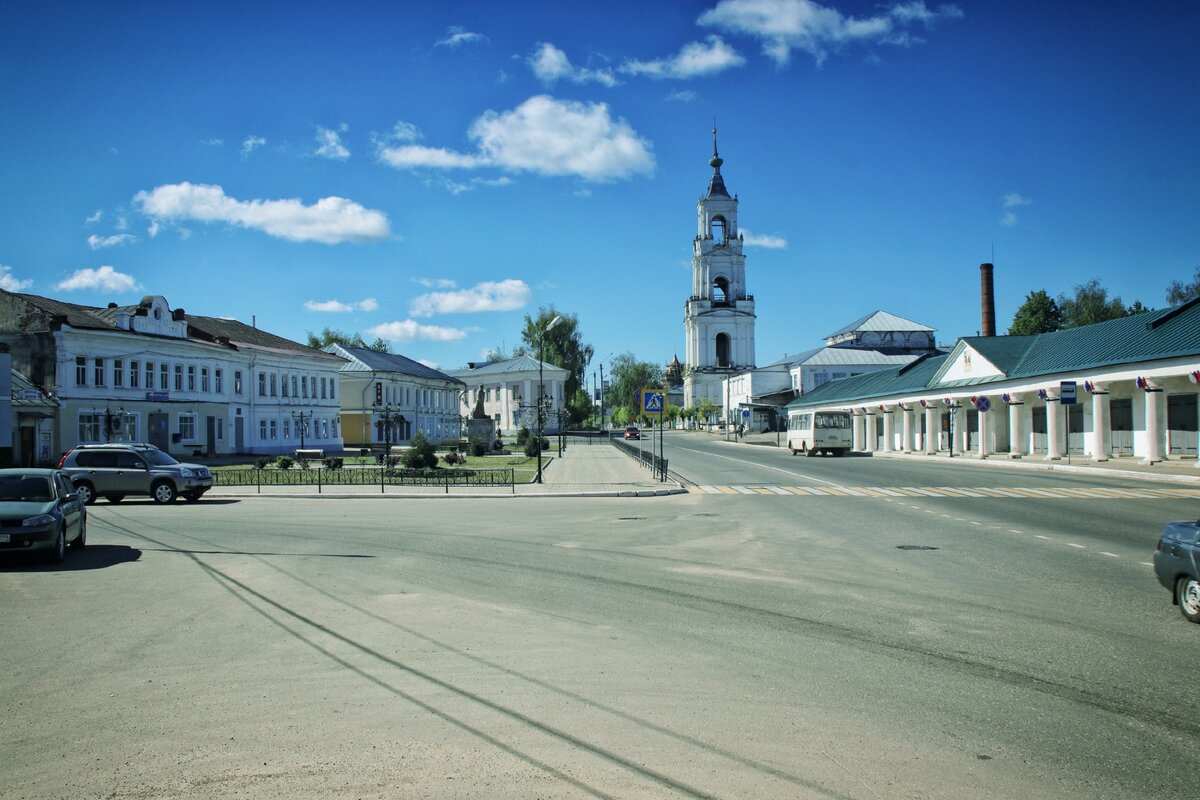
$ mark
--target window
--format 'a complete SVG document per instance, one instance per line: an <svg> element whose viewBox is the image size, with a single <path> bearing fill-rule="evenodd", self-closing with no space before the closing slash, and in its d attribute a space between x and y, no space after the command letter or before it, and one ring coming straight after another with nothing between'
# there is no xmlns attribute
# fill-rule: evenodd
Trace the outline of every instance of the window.
<svg viewBox="0 0 1200 800"><path fill-rule="evenodd" d="M283 439L290 439L291 437L290 421L288 418L284 418L282 425Z"/></svg>
<svg viewBox="0 0 1200 800"><path fill-rule="evenodd" d="M124 362L120 359L114 359L113 364L113 387L123 387L124 383Z"/></svg>
<svg viewBox="0 0 1200 800"><path fill-rule="evenodd" d="M214 369L215 389L215 393L219 395L223 393L223 370L219 368Z"/></svg>
<svg viewBox="0 0 1200 800"><path fill-rule="evenodd" d="M183 366L178 364L174 366L174 390L179 392L183 391Z"/></svg>
<svg viewBox="0 0 1200 800"><path fill-rule="evenodd" d="M94 361L94 386L101 387L105 385L105 363L103 358L96 358Z"/></svg>
<svg viewBox="0 0 1200 800"><path fill-rule="evenodd" d="M277 396L277 375L273 373L270 376L270 396L274 397Z"/></svg>
<svg viewBox="0 0 1200 800"><path fill-rule="evenodd" d="M130 371L129 375L130 381L130 388L139 389L140 379L140 374L141 366L139 361L135 360L130 362Z"/></svg>
<svg viewBox="0 0 1200 800"><path fill-rule="evenodd" d="M297 378L294 374L290 379L291 385L291 397L298 397L297 384Z"/></svg>
<svg viewBox="0 0 1200 800"><path fill-rule="evenodd" d="M259 372L258 391L259 396L266 396L266 373Z"/></svg>
<svg viewBox="0 0 1200 800"><path fill-rule="evenodd" d="M315 400L317 396L317 391L316 376L309 376L310 388L310 396Z"/></svg>
<svg viewBox="0 0 1200 800"><path fill-rule="evenodd" d="M273 419L269 421L269 425L270 439L274 441L277 437L277 421Z"/></svg>
<svg viewBox="0 0 1200 800"><path fill-rule="evenodd" d="M307 382L304 376L301 376L300 379L301 393L303 398L308 398L308 389Z"/></svg>
<svg viewBox="0 0 1200 800"><path fill-rule="evenodd" d="M267 438L267 422L264 418L264 420L260 420L260 440L265 441Z"/></svg>
<svg viewBox="0 0 1200 800"><path fill-rule="evenodd" d="M196 416L193 414L181 414L178 419L178 432L182 441L194 441L196 437Z"/></svg>
<svg viewBox="0 0 1200 800"><path fill-rule="evenodd" d="M335 378L330 377L329 382L329 395L330 399L336 399L336 395L335 390L336 382Z"/></svg>
<svg viewBox="0 0 1200 800"><path fill-rule="evenodd" d="M159 376L160 380L160 390L164 392L168 391L169 387L169 365L163 362L160 366L160 372Z"/></svg>
<svg viewBox="0 0 1200 800"><path fill-rule="evenodd" d="M237 395L241 395L243 391L242 378L243 378L241 370L235 370L234 375L234 393Z"/></svg>
<svg viewBox="0 0 1200 800"><path fill-rule="evenodd" d="M196 367L190 364L187 368L187 385L188 391L194 392L196 389Z"/></svg>
<svg viewBox="0 0 1200 800"><path fill-rule="evenodd" d="M201 391L206 393L210 391L209 370L206 366L201 369Z"/></svg>
<svg viewBox="0 0 1200 800"><path fill-rule="evenodd" d="M103 414L92 412L81 412L79 416L79 434L78 438L81 443L101 442L101 431L103 418Z"/></svg>
<svg viewBox="0 0 1200 800"><path fill-rule="evenodd" d="M712 299L714 303L727 303L729 299L729 280L724 276L718 276L713 283Z"/></svg>
<svg viewBox="0 0 1200 800"><path fill-rule="evenodd" d="M76 386L86 386L87 380L86 357L80 356L76 358Z"/></svg>
<svg viewBox="0 0 1200 800"><path fill-rule="evenodd" d="M326 399L326 378L322 376L320 379L320 399Z"/></svg>
<svg viewBox="0 0 1200 800"><path fill-rule="evenodd" d="M154 386L154 362L147 361L145 365L145 387L147 391L152 391Z"/></svg>
<svg viewBox="0 0 1200 800"><path fill-rule="evenodd" d="M289 388L289 383L288 376L285 375L281 377L281 397L288 397L289 395L288 386Z"/></svg>
<svg viewBox="0 0 1200 800"><path fill-rule="evenodd" d="M223 424L224 420L220 417L215 418L216 422L216 438L219 440L223 440L224 437L223 432L224 425Z"/></svg>
<svg viewBox="0 0 1200 800"><path fill-rule="evenodd" d="M727 243L727 234L728 234L726 221L722 216L717 216L712 219L710 226L710 235L713 240L719 244L723 244Z"/></svg>
<svg viewBox="0 0 1200 800"><path fill-rule="evenodd" d="M728 334L724 333L718 333L715 340L717 366L722 367L726 367L730 366L730 338Z"/></svg>

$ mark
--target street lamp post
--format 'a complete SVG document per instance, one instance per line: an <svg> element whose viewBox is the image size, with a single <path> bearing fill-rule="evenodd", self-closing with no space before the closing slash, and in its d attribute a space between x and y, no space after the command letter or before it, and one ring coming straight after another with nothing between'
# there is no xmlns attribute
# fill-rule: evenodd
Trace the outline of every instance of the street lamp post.
<svg viewBox="0 0 1200 800"><path fill-rule="evenodd" d="M546 333L562 320L561 316L556 316L543 329L539 338L539 384L536 408L537 437L536 446L538 462L536 480L535 482L539 484L543 483L542 463L542 439L545 398L543 377L544 357L544 341Z"/></svg>
<svg viewBox="0 0 1200 800"><path fill-rule="evenodd" d="M312 420L312 412L294 411L291 416L296 423L297 429L300 435L300 450L305 450L305 438L306 422Z"/></svg>

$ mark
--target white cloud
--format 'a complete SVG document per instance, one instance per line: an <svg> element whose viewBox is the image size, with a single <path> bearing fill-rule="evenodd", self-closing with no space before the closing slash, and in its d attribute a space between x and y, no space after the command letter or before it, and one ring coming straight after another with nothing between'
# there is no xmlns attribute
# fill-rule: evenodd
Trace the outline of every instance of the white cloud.
<svg viewBox="0 0 1200 800"><path fill-rule="evenodd" d="M127 218L124 214L119 214L113 226L118 230L121 231L127 230L129 226Z"/></svg>
<svg viewBox="0 0 1200 800"><path fill-rule="evenodd" d="M349 158L350 152L341 141L340 134L348 131L348 124L342 123L337 130L328 129L318 126L316 139L319 145L313 155L333 160L345 160Z"/></svg>
<svg viewBox="0 0 1200 800"><path fill-rule="evenodd" d="M131 276L115 271L112 266L105 265L95 269L86 268L78 270L67 279L57 284L55 288L64 291L87 290L101 290L109 292L126 292L141 289L141 285Z"/></svg>
<svg viewBox="0 0 1200 800"><path fill-rule="evenodd" d="M92 250L96 250L104 248L132 243L136 241L136 237L130 234L117 234L115 235L103 237L95 235L90 235L87 239L87 243Z"/></svg>
<svg viewBox="0 0 1200 800"><path fill-rule="evenodd" d="M1018 217L1017 214L1011 211L1006 211L999 220L999 223L1007 227L1011 227L1016 225L1018 221Z"/></svg>
<svg viewBox="0 0 1200 800"><path fill-rule="evenodd" d="M652 172L654 167L651 145L622 119L612 119L607 104L563 101L544 94L530 98L513 110L503 112L487 111L472 123L467 135L477 144L478 153L469 154L415 145L390 146L381 141L378 153L380 160L396 168L474 168L493 166L512 171L526 171L547 175L574 175L590 181L603 182Z"/></svg>
<svg viewBox="0 0 1200 800"><path fill-rule="evenodd" d="M462 26L451 26L447 28L445 36L436 42L434 46L444 46L455 48L465 44L485 43L489 41L487 37L483 34L466 31Z"/></svg>
<svg viewBox="0 0 1200 800"><path fill-rule="evenodd" d="M9 265L0 265L0 288L12 292L19 292L33 285L32 279L19 280L12 275L12 267Z"/></svg>
<svg viewBox="0 0 1200 800"><path fill-rule="evenodd" d="M412 281L428 288L449 289L456 288L457 284L454 280L448 279L413 278Z"/></svg>
<svg viewBox="0 0 1200 800"><path fill-rule="evenodd" d="M98 209L91 215L85 219L85 224L91 225L99 222L102 218L103 214L102 210Z"/></svg>
<svg viewBox="0 0 1200 800"><path fill-rule="evenodd" d="M223 146L223 140L219 138L209 138L211 139L201 140L201 144L207 146Z"/></svg>
<svg viewBox="0 0 1200 800"><path fill-rule="evenodd" d="M369 312L378 310L379 306L378 301L374 298L364 298L363 300L358 302L357 306L359 310Z"/></svg>
<svg viewBox="0 0 1200 800"><path fill-rule="evenodd" d="M416 360L420 363L432 369L440 370L440 365L436 362L426 359L422 358Z"/></svg>
<svg viewBox="0 0 1200 800"><path fill-rule="evenodd" d="M404 342L415 340L440 341L447 342L461 340L467 336L467 331L460 329L420 324L411 319L386 323L369 328L366 332L369 336L381 338L391 341Z"/></svg>
<svg viewBox="0 0 1200 800"><path fill-rule="evenodd" d="M759 39L765 54L781 66L789 62L792 49L808 53L821 65L830 52L848 44L857 43L908 46L922 41L908 30L916 23L927 29L942 21L960 19L964 14L957 6L944 4L930 10L923 0L913 0L895 5L871 17L861 18L843 16L839 11L809 0L720 0L715 7L701 14L696 23L736 34L743 34Z"/></svg>
<svg viewBox="0 0 1200 800"><path fill-rule="evenodd" d="M715 74L730 68L741 66L746 60L717 35L710 35L705 42L692 42L684 46L679 53L668 58L649 61L629 61L621 66L620 71L627 74L642 75L656 79L682 79Z"/></svg>
<svg viewBox="0 0 1200 800"><path fill-rule="evenodd" d="M241 152L243 156L247 156L256 149L266 144L267 140L265 138L257 136L248 136L243 142L241 148Z"/></svg>
<svg viewBox="0 0 1200 800"><path fill-rule="evenodd" d="M515 310L526 306L532 297L531 289L522 280L508 279L497 282L482 282L467 289L427 293L414 298L410 305L410 314L417 317L428 317L435 314L458 313L472 313Z"/></svg>
<svg viewBox="0 0 1200 800"><path fill-rule="evenodd" d="M665 99L669 102L677 102L690 103L697 99L698 93L692 90L678 90L670 93Z"/></svg>
<svg viewBox="0 0 1200 800"><path fill-rule="evenodd" d="M510 178L504 176L494 179L488 179L477 177L471 179L465 182L458 182L446 180L441 183L448 191L455 195L470 191L480 187L501 187L510 185L514 182Z"/></svg>
<svg viewBox="0 0 1200 800"><path fill-rule="evenodd" d="M184 183L161 185L150 191L141 191L134 198L134 202L144 214L157 222L192 220L209 223L220 222L263 231L269 235L293 241L313 241L329 244L372 241L389 237L390 231L387 215L380 211L369 209L347 199L334 196L322 198L312 205L305 205L298 199L240 201L226 195L221 186Z"/></svg>
<svg viewBox="0 0 1200 800"><path fill-rule="evenodd" d="M758 247L768 249L786 249L788 245L787 241L784 237L772 235L758 235L751 233L748 229L742 228L741 233L745 245L753 247Z"/></svg>
<svg viewBox="0 0 1200 800"><path fill-rule="evenodd" d="M619 83L609 70L597 70L573 66L564 52L547 41L539 44L533 53L528 57L527 62L537 78L550 86L560 79L579 84L594 82L611 88Z"/></svg>
<svg viewBox="0 0 1200 800"><path fill-rule="evenodd" d="M1027 198L1016 192L1011 192L1013 193L1006 194L1003 201L1003 207L1008 208L1030 205L1032 203L1031 199Z"/></svg>
<svg viewBox="0 0 1200 800"><path fill-rule="evenodd" d="M357 303L345 303L335 299L324 301L315 301L311 300L305 301L304 306L309 311L325 313L348 313L356 310L367 311L377 310L378 302L373 298L367 298Z"/></svg>

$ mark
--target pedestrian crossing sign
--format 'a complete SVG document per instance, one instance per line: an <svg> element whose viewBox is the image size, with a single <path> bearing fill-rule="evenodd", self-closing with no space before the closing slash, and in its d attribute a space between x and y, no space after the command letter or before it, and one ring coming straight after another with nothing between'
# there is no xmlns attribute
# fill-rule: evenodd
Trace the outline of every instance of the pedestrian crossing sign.
<svg viewBox="0 0 1200 800"><path fill-rule="evenodd" d="M663 415L665 408L665 394L663 391L651 389L644 389L640 392L642 401L641 406L641 413L644 415Z"/></svg>

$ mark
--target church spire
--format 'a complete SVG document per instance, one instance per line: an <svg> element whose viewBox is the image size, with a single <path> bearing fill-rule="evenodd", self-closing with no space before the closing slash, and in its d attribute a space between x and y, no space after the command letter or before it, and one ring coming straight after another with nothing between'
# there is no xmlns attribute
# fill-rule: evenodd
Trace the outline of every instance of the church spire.
<svg viewBox="0 0 1200 800"><path fill-rule="evenodd" d="M723 180L720 171L723 161L718 154L717 137L717 129L714 120L713 135L713 156L709 162L710 166L715 170L711 179L706 197L730 197Z"/></svg>

